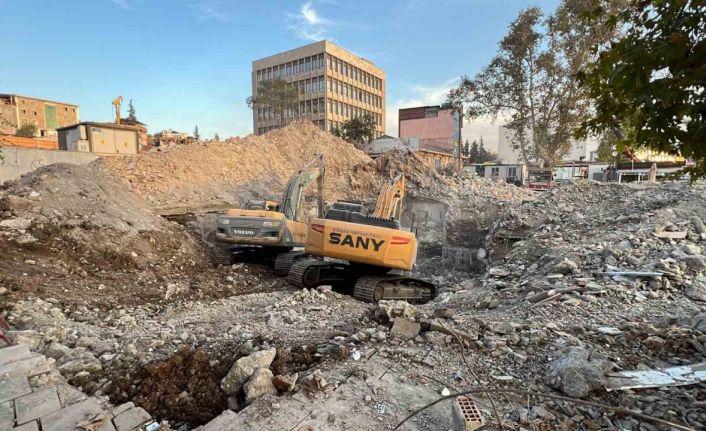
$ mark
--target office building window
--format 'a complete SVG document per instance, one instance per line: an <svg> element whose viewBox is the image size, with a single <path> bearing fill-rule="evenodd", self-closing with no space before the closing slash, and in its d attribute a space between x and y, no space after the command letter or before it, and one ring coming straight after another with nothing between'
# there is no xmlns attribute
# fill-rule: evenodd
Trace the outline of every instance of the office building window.
<svg viewBox="0 0 706 431"><path fill-rule="evenodd" d="M318 55L319 63L319 69L324 69L324 64L325 66L324 59L324 54L320 54Z"/></svg>
<svg viewBox="0 0 706 431"><path fill-rule="evenodd" d="M307 69L305 69L308 73L311 69L311 58L309 57L307 57L305 61L306 66L304 67Z"/></svg>
<svg viewBox="0 0 706 431"><path fill-rule="evenodd" d="M322 92L323 92L325 88L325 84L324 79L322 76L319 80L319 91Z"/></svg>
<svg viewBox="0 0 706 431"><path fill-rule="evenodd" d="M329 54L328 56L327 54L326 59L327 68L330 69L332 68L332 58Z"/></svg>
<svg viewBox="0 0 706 431"><path fill-rule="evenodd" d="M287 75L289 78L292 74L292 65L293 64L289 63L287 65Z"/></svg>
<svg viewBox="0 0 706 431"><path fill-rule="evenodd" d="M297 75L298 73L298 63L296 60L293 64L293 75Z"/></svg>
<svg viewBox="0 0 706 431"><path fill-rule="evenodd" d="M314 78L310 81L312 82L311 87L311 91L312 93L316 93L318 90L318 78Z"/></svg>

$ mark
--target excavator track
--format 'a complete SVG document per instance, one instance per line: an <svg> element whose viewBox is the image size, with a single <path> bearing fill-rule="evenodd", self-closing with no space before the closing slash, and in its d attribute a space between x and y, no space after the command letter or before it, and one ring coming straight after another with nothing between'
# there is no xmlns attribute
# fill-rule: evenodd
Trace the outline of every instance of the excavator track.
<svg viewBox="0 0 706 431"><path fill-rule="evenodd" d="M326 266L330 265L326 262L314 259L301 259L292 265L287 276L287 281L296 286L302 288L310 288L315 287L318 283L318 278L312 281L308 273L312 267L321 266Z"/></svg>
<svg viewBox="0 0 706 431"><path fill-rule="evenodd" d="M435 285L430 282L412 277L396 275L385 275L381 276L361 276L355 284L353 291L353 297L364 302L371 302L375 303L381 300L407 300L408 302L421 304L430 301L435 295Z"/></svg>
<svg viewBox="0 0 706 431"><path fill-rule="evenodd" d="M286 277L289 273L296 260L305 255L304 251L291 251L289 252L281 253L276 256L274 263L274 271L277 276L282 277Z"/></svg>

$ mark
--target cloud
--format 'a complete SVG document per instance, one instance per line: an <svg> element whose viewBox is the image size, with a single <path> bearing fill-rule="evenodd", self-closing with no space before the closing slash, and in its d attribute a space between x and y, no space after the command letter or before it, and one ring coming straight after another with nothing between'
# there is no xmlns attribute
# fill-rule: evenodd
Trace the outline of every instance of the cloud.
<svg viewBox="0 0 706 431"><path fill-rule="evenodd" d="M232 23L234 19L231 13L223 10L221 6L221 2L201 2L190 5L195 11L196 19L199 21L215 20L224 23Z"/></svg>
<svg viewBox="0 0 706 431"><path fill-rule="evenodd" d="M327 28L335 24L332 20L322 17L314 7L311 1L302 4L297 13L288 13L287 16L289 23L288 28L294 31L298 38L311 41L318 41L326 38Z"/></svg>
<svg viewBox="0 0 706 431"><path fill-rule="evenodd" d="M444 102L449 91L458 84L458 78L454 78L434 86L423 86L417 85L409 87L408 93L409 97L392 101L388 104L386 120L386 134L393 136L398 135L398 109L407 108L419 106L438 105Z"/></svg>
<svg viewBox="0 0 706 431"><path fill-rule="evenodd" d="M130 0L111 0L113 3L117 5L123 9L128 11L132 10L132 7L130 3Z"/></svg>

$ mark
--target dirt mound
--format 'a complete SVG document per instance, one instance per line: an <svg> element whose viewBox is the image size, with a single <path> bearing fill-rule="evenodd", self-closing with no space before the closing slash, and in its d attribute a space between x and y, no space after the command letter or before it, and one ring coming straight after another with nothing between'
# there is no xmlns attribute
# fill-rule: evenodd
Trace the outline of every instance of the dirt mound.
<svg viewBox="0 0 706 431"><path fill-rule="evenodd" d="M351 175L357 165L370 163L371 159L352 145L319 129L309 121L294 123L261 136L250 135L243 138L235 137L222 142L216 141L194 144L165 146L155 152L140 155L104 158L102 162L107 168L128 180L132 185L135 192L145 197L153 206L221 202L241 203L245 198L277 198L289 177L320 153L326 155L326 193L329 200L344 196L349 197L353 179ZM365 185L359 183L357 189Z"/></svg>

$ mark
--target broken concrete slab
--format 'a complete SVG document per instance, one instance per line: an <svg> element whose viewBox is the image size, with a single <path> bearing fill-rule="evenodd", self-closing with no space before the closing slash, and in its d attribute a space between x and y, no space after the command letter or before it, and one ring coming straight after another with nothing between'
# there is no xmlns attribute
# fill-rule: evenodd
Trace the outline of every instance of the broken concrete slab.
<svg viewBox="0 0 706 431"><path fill-rule="evenodd" d="M39 431L39 429L38 424L36 420L32 420L34 421L29 422L14 428L12 428L12 431Z"/></svg>
<svg viewBox="0 0 706 431"><path fill-rule="evenodd" d="M0 368L0 376L4 376L21 375L31 377L35 375L42 374L49 372L53 368L44 355L37 355L18 361L6 364Z"/></svg>
<svg viewBox="0 0 706 431"><path fill-rule="evenodd" d="M654 233L655 236L662 239L683 239L687 237L688 231L659 231Z"/></svg>
<svg viewBox="0 0 706 431"><path fill-rule="evenodd" d="M407 339L413 339L419 334L420 330L420 324L403 318L395 318L391 331L391 336L396 338Z"/></svg>
<svg viewBox="0 0 706 431"><path fill-rule="evenodd" d="M42 431L83 431L78 425L84 421L102 413L103 410L96 399L91 398L84 401L72 405L43 417L40 419ZM115 431L115 428L109 419L96 429L96 431Z"/></svg>
<svg viewBox="0 0 706 431"><path fill-rule="evenodd" d="M25 376L7 376L9 377L0 378L0 402L8 401L29 393L32 391L30 384Z"/></svg>
<svg viewBox="0 0 706 431"><path fill-rule="evenodd" d="M273 374L268 368L257 368L244 386L245 395L246 395L245 401L249 404L256 400L258 398L266 394L277 395L278 392L276 387L272 384Z"/></svg>
<svg viewBox="0 0 706 431"><path fill-rule="evenodd" d="M605 387L608 391L629 389L636 388L647 388L673 386L680 386L700 383L706 381L706 361L702 363L658 369L648 370L622 371L622 372L609 374Z"/></svg>
<svg viewBox="0 0 706 431"><path fill-rule="evenodd" d="M550 364L546 377L547 383L552 387L559 390L572 397L581 398L587 396L590 392L603 386L607 372L611 369L611 363L601 354L595 351L591 351L578 347L574 347L554 358Z"/></svg>
<svg viewBox="0 0 706 431"><path fill-rule="evenodd" d="M693 300L702 302L706 302L706 275L698 275L685 290L684 293L687 297Z"/></svg>
<svg viewBox="0 0 706 431"><path fill-rule="evenodd" d="M6 401L0 403L0 430L6 430L12 428L14 421L14 410L12 401Z"/></svg>
<svg viewBox="0 0 706 431"><path fill-rule="evenodd" d="M17 420L17 424L23 424L31 420L36 419L61 409L56 387L48 387L50 388L41 389L26 395L19 397L15 399L15 407Z"/></svg>
<svg viewBox="0 0 706 431"><path fill-rule="evenodd" d="M10 363L19 361L33 356L29 349L26 345L19 344L0 349L0 367Z"/></svg>
<svg viewBox="0 0 706 431"><path fill-rule="evenodd" d="M124 411L114 417L113 422L117 430L118 431L129 431L139 427L152 419L149 413L147 413L142 407L135 407Z"/></svg>

